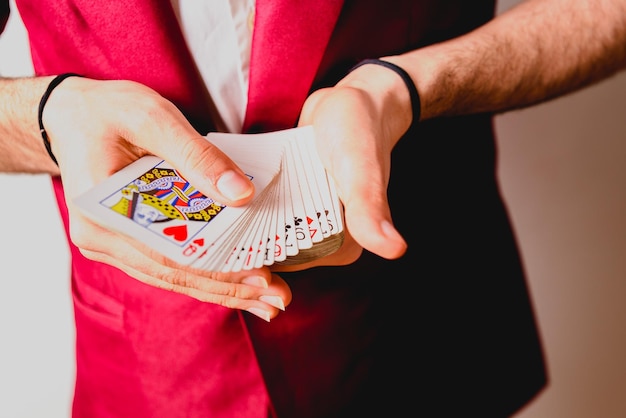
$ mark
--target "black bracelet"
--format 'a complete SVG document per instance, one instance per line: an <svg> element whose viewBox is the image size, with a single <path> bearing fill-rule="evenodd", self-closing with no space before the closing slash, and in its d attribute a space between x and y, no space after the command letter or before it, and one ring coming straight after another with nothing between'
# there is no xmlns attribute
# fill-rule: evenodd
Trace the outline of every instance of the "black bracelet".
<svg viewBox="0 0 626 418"><path fill-rule="evenodd" d="M353 71L361 66L368 64L373 64L385 67L395 72L401 77L409 91L412 109L412 123L408 130L409 131L413 129L419 122L421 115L421 104L418 91L413 81L407 72L399 66L390 62L378 59L365 59L356 64L349 72Z"/></svg>
<svg viewBox="0 0 626 418"><path fill-rule="evenodd" d="M82 77L81 75L74 73L65 73L57 76L51 81L43 95L40 101L38 109L38 119L40 132L43 140L44 145L50 157L54 163L58 165L58 163L52 151L48 136L44 127L42 119L44 107L49 98L50 95L55 88L64 80L69 77L75 76L78 77Z"/></svg>

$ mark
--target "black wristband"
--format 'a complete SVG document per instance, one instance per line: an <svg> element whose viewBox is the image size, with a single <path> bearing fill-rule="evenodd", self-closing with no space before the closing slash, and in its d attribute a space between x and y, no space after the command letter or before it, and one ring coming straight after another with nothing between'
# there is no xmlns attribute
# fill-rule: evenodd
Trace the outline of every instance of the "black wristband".
<svg viewBox="0 0 626 418"><path fill-rule="evenodd" d="M413 129L419 122L421 115L421 104L418 91L413 81L408 73L404 69L397 65L380 59L365 59L356 64L350 71L350 72L364 65L369 64L379 65L387 68L395 72L401 77L409 91L412 109L412 123L408 130L409 131Z"/></svg>
<svg viewBox="0 0 626 418"><path fill-rule="evenodd" d="M75 76L78 77L82 77L81 75L74 73L65 73L57 76L51 81L43 95L40 101L38 109L38 120L40 132L43 140L44 145L48 154L54 163L58 165L56 158L52 152L51 147L45 128L44 129L42 118L45 105L48 100L50 95L55 88L64 80L69 77Z"/></svg>

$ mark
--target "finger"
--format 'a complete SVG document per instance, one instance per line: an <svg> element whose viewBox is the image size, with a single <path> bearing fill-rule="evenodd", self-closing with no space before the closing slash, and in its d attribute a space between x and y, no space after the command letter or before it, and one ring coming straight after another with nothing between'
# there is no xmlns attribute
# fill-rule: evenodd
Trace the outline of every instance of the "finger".
<svg viewBox="0 0 626 418"><path fill-rule="evenodd" d="M150 124L143 129L137 130L144 136L150 138L160 138L150 147L154 152L165 159L183 174L187 180L205 194L224 204L236 206L249 202L254 194L254 185L232 159L198 133L173 104L164 100L157 109L160 114L154 116Z"/></svg>
<svg viewBox="0 0 626 418"><path fill-rule="evenodd" d="M343 204L346 228L355 240L364 248L384 258L392 259L400 257L406 250L406 243L401 235L394 227L387 198L387 181L383 174L376 171L365 162L361 160L357 160L345 161L337 164L338 168L333 175Z"/></svg>
<svg viewBox="0 0 626 418"><path fill-rule="evenodd" d="M187 180L207 196L228 206L238 206L249 202L254 196L254 186L249 177L223 152L204 138L196 136L187 137L179 137L171 142L172 151L166 150L164 155L168 155L168 161L183 174Z"/></svg>
<svg viewBox="0 0 626 418"><path fill-rule="evenodd" d="M192 296L204 301L220 304L227 307L246 309L250 305L239 301L261 301L283 311L291 301L291 291L286 282L279 277L271 274L266 267L232 273L209 272L180 265L138 242L110 231L101 229L97 225L86 222L72 222L71 232L72 240L87 258L112 265L126 272L133 277L143 282L165 289Z"/></svg>
<svg viewBox="0 0 626 418"><path fill-rule="evenodd" d="M130 276L144 283L154 287L188 296L203 302L211 303L232 309L245 310L267 321L276 317L280 312L284 311L291 298L284 298L278 295L264 292L271 292L271 290L260 290L256 287L243 284L221 282L203 277L196 277L188 272L181 270L171 270L159 271L158 275L162 277L156 277L144 271L145 264L140 263L139 270L127 265L122 265L115 259L102 253L80 250L87 258L115 266Z"/></svg>
<svg viewBox="0 0 626 418"><path fill-rule="evenodd" d="M76 156L80 149L83 157L88 156L91 164L101 167L100 174L110 175L130 162L148 153L157 155L167 160L204 194L228 205L240 205L248 202L254 196L254 187L250 180L232 160L198 133L175 105L150 88L131 81L98 81L85 78L74 78L66 80L49 100L45 116L54 152L62 154L73 152ZM76 161L69 157L61 160ZM61 152L61 143L66 144ZM90 117L83 117L86 112Z"/></svg>
<svg viewBox="0 0 626 418"><path fill-rule="evenodd" d="M268 321L278 315L291 301L291 292L283 280L275 277L272 281L273 285L263 288L241 283L225 282L204 276L197 276L192 272L181 269L175 269L167 267L156 267L155 263L140 253L132 254L136 263L132 266L125 264L118 259L103 253L81 249L81 253L86 257L92 260L105 263L118 268L130 276L144 283L154 287L188 296L204 302L216 304L227 308L245 310L250 312ZM129 247L126 251L133 251Z"/></svg>
<svg viewBox="0 0 626 418"><path fill-rule="evenodd" d="M392 259L400 257L406 250L406 242L394 227L387 197L390 166L390 152L375 145L378 139L372 132L362 129L347 133L326 128L318 134L322 143L332 143L332 153L326 159L325 166L330 167L329 172L335 184L344 207L345 225L354 239L364 248L384 258ZM337 141L329 138L344 138L344 141Z"/></svg>
<svg viewBox="0 0 626 418"><path fill-rule="evenodd" d="M404 239L394 226L388 208L388 204L386 200L381 198L377 199L371 198L374 193L365 191L360 193L354 188L350 193L345 211L346 223L346 227L351 231L355 240L366 249L382 257L389 259L393 259L398 258L404 254L407 248L407 245Z"/></svg>
<svg viewBox="0 0 626 418"><path fill-rule="evenodd" d="M386 258L397 258L406 251L406 243L393 225L387 198L387 191L390 169L390 154L394 142L390 130L380 112L380 108L364 90L349 88L332 88L319 90L309 96L302 112L301 123L313 124L316 136L316 141L323 163L334 181L343 204L347 228L358 243L364 248Z"/></svg>

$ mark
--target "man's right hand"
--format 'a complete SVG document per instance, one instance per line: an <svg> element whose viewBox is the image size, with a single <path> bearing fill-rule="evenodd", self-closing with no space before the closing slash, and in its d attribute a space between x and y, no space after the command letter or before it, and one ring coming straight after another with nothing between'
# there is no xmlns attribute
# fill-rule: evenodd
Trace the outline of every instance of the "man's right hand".
<svg viewBox="0 0 626 418"><path fill-rule="evenodd" d="M273 318L291 301L291 292L285 281L269 272L267 267L236 273L224 273L195 270L175 263L135 240L104 228L85 217L72 202L74 198L142 156L152 154L165 159L202 193L230 206L242 205L250 201L254 195L253 185L237 165L196 131L173 104L148 87L129 81L100 81L77 77L69 77L52 92L44 110L43 119L53 152L58 162L69 212L71 240L87 258L114 266L145 283L230 308L247 310L266 320Z"/></svg>

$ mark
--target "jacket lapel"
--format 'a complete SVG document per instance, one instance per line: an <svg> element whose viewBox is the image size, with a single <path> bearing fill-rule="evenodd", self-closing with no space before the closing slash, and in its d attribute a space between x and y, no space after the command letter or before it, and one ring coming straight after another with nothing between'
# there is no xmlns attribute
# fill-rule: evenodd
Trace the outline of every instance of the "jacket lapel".
<svg viewBox="0 0 626 418"><path fill-rule="evenodd" d="M244 122L244 132L255 132L287 128L296 125L302 105L308 94L343 4L342 0L295 1L291 0L257 0L251 52L248 100L248 105Z"/></svg>

